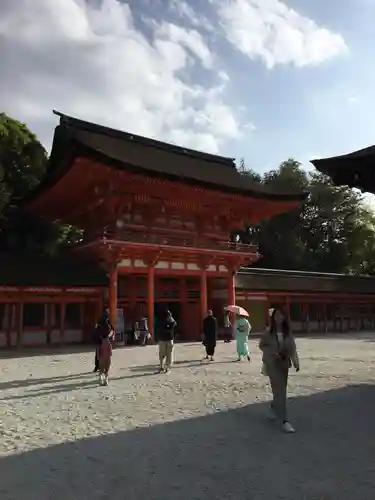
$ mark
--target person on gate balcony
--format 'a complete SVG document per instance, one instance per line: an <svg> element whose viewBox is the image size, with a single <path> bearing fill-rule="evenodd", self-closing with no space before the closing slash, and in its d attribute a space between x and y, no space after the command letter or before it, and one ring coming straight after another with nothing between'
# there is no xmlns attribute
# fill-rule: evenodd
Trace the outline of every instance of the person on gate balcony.
<svg viewBox="0 0 375 500"><path fill-rule="evenodd" d="M232 326L230 319L230 315L229 311L227 311L225 312L224 321L224 341L225 343L229 343L231 342L233 337L232 332L233 327Z"/></svg>
<svg viewBox="0 0 375 500"><path fill-rule="evenodd" d="M207 315L203 321L203 343L206 350L206 354L205 359L214 361L214 357L217 339L217 321L213 314L213 310L208 310Z"/></svg>
<svg viewBox="0 0 375 500"><path fill-rule="evenodd" d="M264 333L259 343L259 347L263 353L263 362L265 366L267 375L270 381L273 397L270 410L269 417L274 420L279 420L285 433L292 433L296 432L288 420L286 407L287 395L287 387L289 371L292 363L298 373L300 367L298 354L294 338L291 333L289 321L281 309L275 308L272 313L269 330Z"/></svg>
<svg viewBox="0 0 375 500"><path fill-rule="evenodd" d="M108 309L104 309L95 327L93 337L94 343L96 344L95 355L95 361L94 372L97 372L99 369L99 352L100 346L104 337L109 336L110 340L112 341L114 337L114 329L110 322L109 313Z"/></svg>
<svg viewBox="0 0 375 500"><path fill-rule="evenodd" d="M165 314L164 320L161 326L158 338L159 348L159 359L160 365L159 372L162 373L162 372L169 373L172 363L173 345L174 343L175 331L177 324L170 311L168 309Z"/></svg>
<svg viewBox="0 0 375 500"><path fill-rule="evenodd" d="M249 337L251 330L251 326L248 320L245 316L237 315L235 325L235 333L237 353L238 357L237 361L241 361L242 357L246 357L250 363L250 353L248 343Z"/></svg>

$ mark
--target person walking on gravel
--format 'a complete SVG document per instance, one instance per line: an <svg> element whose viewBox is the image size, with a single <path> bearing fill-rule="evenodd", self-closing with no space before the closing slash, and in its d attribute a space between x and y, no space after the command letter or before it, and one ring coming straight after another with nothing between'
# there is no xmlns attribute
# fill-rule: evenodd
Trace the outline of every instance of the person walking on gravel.
<svg viewBox="0 0 375 500"><path fill-rule="evenodd" d="M241 361L242 357L246 357L250 363L250 354L249 350L248 341L251 329L251 325L246 317L241 315L237 315L237 318L235 324L235 333L237 352L238 357L237 361Z"/></svg>
<svg viewBox="0 0 375 500"><path fill-rule="evenodd" d="M232 325L230 319L230 314L227 310L224 317L224 343L229 343L231 342L233 337L232 332Z"/></svg>
<svg viewBox="0 0 375 500"><path fill-rule="evenodd" d="M300 367L298 354L294 338L291 333L288 319L280 308L275 308L272 313L269 330L264 333L259 343L259 347L263 354L263 362L266 369L266 373L270 381L273 397L270 410L270 418L281 421L283 431L289 433L294 433L295 430L287 417L287 389L289 370L292 365L292 363L298 373Z"/></svg>
<svg viewBox="0 0 375 500"><path fill-rule="evenodd" d="M203 343L205 347L206 351L206 355L205 359L214 361L214 357L217 340L217 321L213 314L213 310L208 310L207 316L203 319Z"/></svg>
<svg viewBox="0 0 375 500"><path fill-rule="evenodd" d="M110 370L112 355L112 346L110 332L108 332L102 339L101 344L99 348L99 384L107 386L108 384L109 370Z"/></svg>
<svg viewBox="0 0 375 500"><path fill-rule="evenodd" d="M167 310L165 319L161 329L159 333L158 344L159 342L159 359L160 365L159 372L162 373L162 372L169 373L172 363L172 357L175 331L177 324L169 310Z"/></svg>
<svg viewBox="0 0 375 500"><path fill-rule="evenodd" d="M97 372L99 369L99 351L101 343L103 338L109 335L111 340L114 336L114 330L110 322L109 313L107 309L104 309L95 327L93 335L93 339L96 346L95 353L95 361L94 372Z"/></svg>

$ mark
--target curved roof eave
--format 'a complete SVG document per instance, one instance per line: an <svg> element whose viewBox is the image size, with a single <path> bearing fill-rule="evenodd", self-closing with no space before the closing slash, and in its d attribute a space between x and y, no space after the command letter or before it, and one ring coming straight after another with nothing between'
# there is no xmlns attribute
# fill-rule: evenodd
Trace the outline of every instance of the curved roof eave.
<svg viewBox="0 0 375 500"><path fill-rule="evenodd" d="M235 169L228 168L228 163L231 159L189 150L188 157L192 159L185 160L184 168L177 168L173 162L171 168L166 169L164 164L155 165L150 154L145 156L148 160L148 164L138 165L122 160L127 155L126 144L133 146L133 136L142 141L153 148L156 142L158 149L163 148L163 156L168 152L181 154L182 148L143 138L90 123L81 121L55 112L61 118L60 123L55 129L52 150L46 175L43 181L24 199L22 204L26 205L57 183L72 167L76 158L81 157L91 158L113 168L129 171L143 175L168 179L175 182L179 182L225 192L277 203L293 203L298 204L306 200L309 192L289 193L272 193L267 191L255 189L251 181L244 176L240 176Z"/></svg>

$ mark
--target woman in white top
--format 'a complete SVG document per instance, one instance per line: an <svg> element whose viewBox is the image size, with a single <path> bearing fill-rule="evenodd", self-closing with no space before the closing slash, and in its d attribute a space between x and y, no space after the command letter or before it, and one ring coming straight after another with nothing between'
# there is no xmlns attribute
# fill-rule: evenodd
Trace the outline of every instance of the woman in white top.
<svg viewBox="0 0 375 500"><path fill-rule="evenodd" d="M293 365L298 373L299 369L299 360L295 342L290 330L290 324L282 309L276 308L272 313L269 330L264 333L260 341L259 346L263 353L263 362L266 369L266 373L269 378L273 395L273 400L271 404L270 415L273 418L279 419L285 432L293 433L294 429L288 420L286 406L288 377L290 367Z"/></svg>

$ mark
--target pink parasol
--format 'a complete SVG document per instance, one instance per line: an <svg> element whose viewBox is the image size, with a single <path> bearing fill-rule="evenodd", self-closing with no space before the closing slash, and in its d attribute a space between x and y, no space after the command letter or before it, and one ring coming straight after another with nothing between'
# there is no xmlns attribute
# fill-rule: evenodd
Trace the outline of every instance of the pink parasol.
<svg viewBox="0 0 375 500"><path fill-rule="evenodd" d="M247 311L243 308L239 306L234 305L231 305L227 306L223 309L234 314L241 316L248 317L249 315Z"/></svg>

